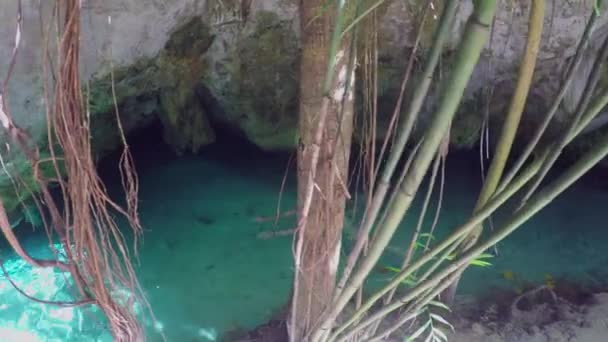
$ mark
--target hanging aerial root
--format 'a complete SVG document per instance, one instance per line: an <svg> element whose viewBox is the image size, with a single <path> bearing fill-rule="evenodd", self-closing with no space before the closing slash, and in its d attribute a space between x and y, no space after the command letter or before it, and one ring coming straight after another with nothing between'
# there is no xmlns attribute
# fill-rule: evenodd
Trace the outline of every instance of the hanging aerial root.
<svg viewBox="0 0 608 342"><path fill-rule="evenodd" d="M48 75L45 61L45 80L51 78L56 82L51 87L44 81L49 135L49 142L55 141L62 151L67 181L60 181L65 212L60 213L58 202L51 196L48 186L49 181L40 171L40 154L32 139L13 122L6 100L7 88L18 53L22 29L21 4L19 5L15 45L8 73L0 89L0 122L14 145L20 148L29 161L51 219L52 228L61 241L66 257L65 262L34 259L25 251L12 231L3 206L0 201L0 228L15 251L30 264L39 267L55 267L63 271L69 271L83 299L74 303L48 302L57 305L79 305L91 303L97 304L107 316L115 341L138 342L145 339L142 327L138 323L133 307L136 303L147 304L143 296L130 262L129 251L125 246L124 239L109 211L114 210L127 218L137 237L141 232L141 227L137 214L137 195L138 185L132 157L128 148L117 111L116 113L124 149L119 166L127 198L127 208L124 209L110 199L105 188L96 172L90 145L91 140L88 117L83 107L79 70L80 16L80 2L76 0L59 1L55 14L64 11L58 39L61 63L56 75ZM57 171L58 167L54 145L50 143L52 161ZM115 297L126 288L131 293L127 299ZM51 232L46 225L45 213L41 210L41 214L50 239ZM40 301L17 288L25 296L36 301ZM54 93L53 102L48 91L50 87ZM48 56L48 47L45 46L44 56Z"/></svg>
<svg viewBox="0 0 608 342"><path fill-rule="evenodd" d="M133 169L133 163L117 112L116 113L122 140L125 147L119 165L122 181L127 194L127 210L123 209L110 199L104 186L97 175L91 151L89 121L83 106L79 70L80 12L80 1L68 0L64 3L65 18L59 50L62 56L62 64L57 80L52 120L49 124L53 127L56 139L63 151L65 167L67 171L67 196L64 200L71 214L70 244L74 244L74 255L85 278L88 288L107 317L115 340L128 342L144 340L144 335L133 310L133 306L136 302L145 303L130 261L130 255L123 236L109 212L109 208L116 210L127 218L136 236L142 231L137 215L137 179ZM132 294L126 301L115 296L124 288Z"/></svg>

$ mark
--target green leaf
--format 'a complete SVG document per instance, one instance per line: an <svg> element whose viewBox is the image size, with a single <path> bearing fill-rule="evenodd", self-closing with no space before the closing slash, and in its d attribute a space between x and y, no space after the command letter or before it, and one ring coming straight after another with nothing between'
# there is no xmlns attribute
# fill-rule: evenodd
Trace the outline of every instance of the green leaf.
<svg viewBox="0 0 608 342"><path fill-rule="evenodd" d="M476 259L485 259L494 258L494 255L492 254L487 253L483 253L479 255Z"/></svg>
<svg viewBox="0 0 608 342"><path fill-rule="evenodd" d="M442 330L438 328L433 328L433 335L434 333L436 337L437 335L437 340L441 341L442 342L447 342L448 340L448 338Z"/></svg>
<svg viewBox="0 0 608 342"><path fill-rule="evenodd" d="M422 238L427 237L431 239L432 240L436 239L435 238L432 234L428 233L424 233L419 235L421 239Z"/></svg>
<svg viewBox="0 0 608 342"><path fill-rule="evenodd" d="M453 330L454 330L454 328L447 320L440 316L436 314L431 313L430 315L432 319L433 319L449 327Z"/></svg>
<svg viewBox="0 0 608 342"><path fill-rule="evenodd" d="M438 328L433 328L433 334L434 334L439 337L440 342L442 340L446 342L448 341L448 339L446 335L443 331Z"/></svg>
<svg viewBox="0 0 608 342"><path fill-rule="evenodd" d="M472 260L470 264L475 266L484 267L488 267L492 265L492 264L486 261L480 260Z"/></svg>
<svg viewBox="0 0 608 342"><path fill-rule="evenodd" d="M488 267L492 265L492 264L486 261L480 260L483 259L487 259L495 257L491 254L486 253L482 253L477 257L470 262L471 265L482 267ZM449 261L452 261L455 257L454 253L453 255L446 256L445 259Z"/></svg>
<svg viewBox="0 0 608 342"><path fill-rule="evenodd" d="M412 342L417 338L431 325L432 321L430 320L429 320L411 335L404 340L404 342Z"/></svg>
<svg viewBox="0 0 608 342"><path fill-rule="evenodd" d="M441 302L437 301L430 301L429 304L437 307L442 308L446 310L451 312L451 309L445 304Z"/></svg>
<svg viewBox="0 0 608 342"><path fill-rule="evenodd" d="M405 279L401 282L409 286L413 286L417 284L417 280L415 276L414 275L410 275ZM396 273L400 273L401 271L401 269L395 267L389 266L384 266L384 269L388 271Z"/></svg>
<svg viewBox="0 0 608 342"><path fill-rule="evenodd" d="M390 266L385 266L384 269L392 272L397 273L401 272L402 271L398 268Z"/></svg>

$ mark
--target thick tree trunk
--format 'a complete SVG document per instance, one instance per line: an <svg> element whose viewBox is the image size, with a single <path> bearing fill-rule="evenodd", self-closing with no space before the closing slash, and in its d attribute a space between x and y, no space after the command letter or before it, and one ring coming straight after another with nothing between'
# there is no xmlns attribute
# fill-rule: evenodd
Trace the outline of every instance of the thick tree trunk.
<svg viewBox="0 0 608 342"><path fill-rule="evenodd" d="M331 301L339 262L345 203L347 192L346 186L353 119L354 71L349 69L349 50L347 44L341 44L335 56L335 79L328 94L323 94L323 87L328 64L332 31L336 13L333 8L323 10L324 0L306 0L301 3L302 43L299 119L300 143L298 154L298 219L305 218L299 271L297 275L296 283L298 287L293 303L295 309L291 316L292 341L304 341L326 307ZM315 134L318 128L324 101L328 101L327 112L324 122L323 134L319 148L319 154L314 181L313 197L307 215L303 212L306 200L309 179L313 162L312 153L316 149Z"/></svg>

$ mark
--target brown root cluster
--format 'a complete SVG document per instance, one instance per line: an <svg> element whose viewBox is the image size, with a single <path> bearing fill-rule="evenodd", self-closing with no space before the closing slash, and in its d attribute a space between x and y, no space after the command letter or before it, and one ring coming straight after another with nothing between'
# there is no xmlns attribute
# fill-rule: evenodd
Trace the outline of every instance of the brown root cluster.
<svg viewBox="0 0 608 342"><path fill-rule="evenodd" d="M22 29L21 8L19 4L15 45L9 70L0 89L0 121L13 146L26 156L41 192L31 195L40 212L49 240L49 245L53 249L53 241L61 241L63 261L60 261L60 251L54 250L56 258L49 260L39 260L30 256L13 232L3 203L0 198L0 229L16 253L34 267L53 267L69 274L74 284L74 302L49 302L30 296L12 282L6 270L2 267L5 276L18 291L34 301L54 305L70 306L90 304L98 306L106 316L115 341L142 341L146 338L134 310L136 304L148 306L137 280L131 262L131 254L112 214L117 213L125 217L133 229L136 241L142 231L137 212L137 197L138 181L132 158L124 137L117 109L116 114L124 145L124 149L119 165L126 197L126 209L112 200L97 173L91 148L91 139L87 101L83 95L79 71L81 4L78 0L65 0L56 2L43 48L45 88L44 92L48 133L48 145L56 173L65 175L65 181L62 177L49 178L41 173L40 150L26 132L15 124L9 109L6 95L13 67L17 60ZM48 43L52 41L57 41L57 61L51 61ZM62 195L61 202L51 195L50 186L58 186ZM14 187L26 185L18 175L13 176ZM56 37L52 36L51 25L57 25ZM130 294L124 298L124 290Z"/></svg>

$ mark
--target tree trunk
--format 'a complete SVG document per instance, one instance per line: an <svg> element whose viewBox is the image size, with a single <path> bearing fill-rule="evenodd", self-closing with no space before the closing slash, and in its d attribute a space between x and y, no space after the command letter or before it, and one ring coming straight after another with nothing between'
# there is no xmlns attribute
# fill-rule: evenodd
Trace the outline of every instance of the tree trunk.
<svg viewBox="0 0 608 342"><path fill-rule="evenodd" d="M335 56L335 76L328 93L324 95L323 91L330 55L330 47L336 12L334 8L324 8L325 0L307 0L301 2L300 15L302 28L301 39L302 46L299 114L300 142L298 152L298 220L304 219L301 254L299 271L296 276L297 289L294 294L291 327L294 331L290 331L292 341L304 341L331 300L335 284L341 247L341 236L344 220L344 212L347 190L348 164L353 122L354 68L349 69L350 54L347 44L340 44ZM323 126L323 134L320 142L311 202L307 214L304 209L308 194L309 180L314 163L313 155L316 148L315 136L320 124ZM323 110L327 111L325 116L321 115Z"/></svg>

